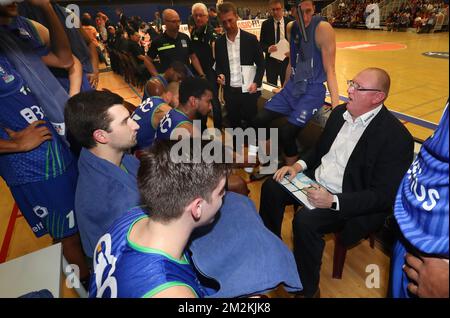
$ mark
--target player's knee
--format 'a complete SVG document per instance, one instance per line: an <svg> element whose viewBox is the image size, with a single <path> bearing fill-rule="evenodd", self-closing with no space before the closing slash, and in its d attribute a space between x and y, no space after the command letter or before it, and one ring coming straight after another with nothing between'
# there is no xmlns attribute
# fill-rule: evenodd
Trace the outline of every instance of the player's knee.
<svg viewBox="0 0 450 318"><path fill-rule="evenodd" d="M234 175L230 175L227 180L228 184L228 188L227 190L247 196L248 196L249 192L250 192L246 183L240 176Z"/></svg>

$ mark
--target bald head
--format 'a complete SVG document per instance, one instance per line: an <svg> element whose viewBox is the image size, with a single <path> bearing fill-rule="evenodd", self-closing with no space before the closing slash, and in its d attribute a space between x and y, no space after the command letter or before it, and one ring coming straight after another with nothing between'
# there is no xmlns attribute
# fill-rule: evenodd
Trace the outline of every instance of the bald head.
<svg viewBox="0 0 450 318"><path fill-rule="evenodd" d="M163 11L163 23L165 24L166 28L166 34L174 38L177 36L181 22L180 18L178 14L175 10L171 9L167 9Z"/></svg>
<svg viewBox="0 0 450 318"><path fill-rule="evenodd" d="M390 86L390 78L386 71L379 68L367 68L357 74L349 84L347 91L348 95L347 110L351 115L355 119L364 114L373 110L383 104L388 95Z"/></svg>
<svg viewBox="0 0 450 318"><path fill-rule="evenodd" d="M390 88L390 77L388 73L384 70L380 68L372 67L364 70L359 73L368 73L373 81L373 85L372 87L380 89L381 91L385 93L385 99L387 98Z"/></svg>
<svg viewBox="0 0 450 318"><path fill-rule="evenodd" d="M170 21L176 19L180 19L178 14L175 10L171 9L165 9L162 14L163 21L165 24L168 19Z"/></svg>

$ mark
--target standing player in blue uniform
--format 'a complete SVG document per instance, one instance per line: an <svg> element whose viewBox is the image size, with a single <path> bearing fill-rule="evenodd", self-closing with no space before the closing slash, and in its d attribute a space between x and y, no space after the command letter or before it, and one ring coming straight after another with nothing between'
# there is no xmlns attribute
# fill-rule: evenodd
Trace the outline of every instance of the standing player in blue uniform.
<svg viewBox="0 0 450 318"><path fill-rule="evenodd" d="M61 63L64 57L65 51L60 49L63 41L55 35L58 32L52 32L52 38L48 28L38 22L31 20L19 15L17 2L7 5L0 5L0 27L4 29L2 32L9 32L15 35L17 39L27 44L29 49L41 56L42 61L54 72L54 76L57 78L61 85L67 92L71 96L79 93L81 89L89 89L89 84L86 77L83 77L83 67L79 60L71 53L70 46L67 52L71 55L70 63ZM52 6L48 0L38 1L40 5L39 9L35 6L29 6L38 12L44 14L42 17L49 20L49 28L52 28L55 22L59 23L62 28L64 26L58 21L53 21L49 19L49 15L54 19L59 19ZM60 29L62 35L65 36L64 29Z"/></svg>
<svg viewBox="0 0 450 318"><path fill-rule="evenodd" d="M449 173L449 110L447 105L438 127L432 136L424 142L418 155L405 176L400 186L395 204L395 217L401 232L400 237L394 248L392 264L392 296L404 298L415 295L419 297L449 297Z"/></svg>
<svg viewBox="0 0 450 318"><path fill-rule="evenodd" d="M307 43L302 35L299 27L300 23L298 15L296 21L290 22L287 27L287 33L290 43L290 59L286 74L286 81L283 89L266 103L265 108L255 117L254 126L258 128L267 128L271 121L280 117L287 117L288 123L280 129L280 142L283 148L287 165L293 165L298 159L298 153L295 140L300 129L305 126L317 110L321 108L325 100L326 90L324 84L325 80L331 95L332 107L339 105L339 95L335 69L336 44L334 31L329 23L322 20L321 16L313 16L315 8L312 0L301 0L299 6L302 12L306 31Z"/></svg>
<svg viewBox="0 0 450 318"><path fill-rule="evenodd" d="M187 162L175 162L171 160L171 149L175 142L157 141L151 149L141 157L141 163L138 174L138 185L142 200L143 207L134 208L116 221L107 233L100 238L94 254L94 271L91 281L89 296L102 298L131 297L182 298L205 297L207 293L201 284L185 249L192 232L197 228L211 223L222 204L222 199L225 194L225 185L228 172L226 164L210 163L199 163ZM193 149L189 152L193 155Z"/></svg>
<svg viewBox="0 0 450 318"><path fill-rule="evenodd" d="M131 116L131 118L139 124L140 128L137 132L137 139L136 150L142 150L151 146L154 140L157 128L161 120L172 108L178 106L178 96L179 82L172 82L164 88L164 91L161 96L154 96L143 99L143 100L139 107L135 110Z"/></svg>
<svg viewBox="0 0 450 318"><path fill-rule="evenodd" d="M77 225L74 212L74 198L77 175L75 161L70 151L48 120L38 101L22 78L11 65L8 60L0 51L0 174L10 188L12 194L26 220L37 237L48 233L56 240L61 240L64 254L69 263L77 264L80 268L80 274L81 280L87 278L88 273L81 248Z"/></svg>

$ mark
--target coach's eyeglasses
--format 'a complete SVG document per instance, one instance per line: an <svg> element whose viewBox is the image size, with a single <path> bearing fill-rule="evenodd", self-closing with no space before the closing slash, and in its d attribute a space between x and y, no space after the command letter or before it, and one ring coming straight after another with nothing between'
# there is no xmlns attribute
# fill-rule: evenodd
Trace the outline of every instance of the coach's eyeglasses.
<svg viewBox="0 0 450 318"><path fill-rule="evenodd" d="M347 80L347 85L358 91L372 91L381 92L381 90L380 89L364 88L363 88L357 83L352 80Z"/></svg>

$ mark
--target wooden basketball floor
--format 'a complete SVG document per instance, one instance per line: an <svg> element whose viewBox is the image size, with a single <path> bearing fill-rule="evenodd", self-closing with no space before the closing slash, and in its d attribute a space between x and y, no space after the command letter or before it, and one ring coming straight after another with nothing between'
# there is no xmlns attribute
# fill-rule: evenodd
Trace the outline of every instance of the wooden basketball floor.
<svg viewBox="0 0 450 318"><path fill-rule="evenodd" d="M368 67L381 67L388 71L392 79L391 92L386 104L391 109L401 113L437 124L443 111L445 103L449 95L449 59L430 58L421 54L428 51L449 52L449 33L417 34L410 32L393 32L337 29L336 33L338 45L336 66L340 95L346 97L346 80L351 79L362 69ZM334 240L328 236L323 260L320 285L322 297L385 297L388 289L389 259L379 248L371 249L366 241L348 251L342 280L331 279ZM10 260L50 245L52 239L47 235L39 239L35 238L24 219L14 208L14 202L7 187L0 177L0 262ZM139 92L125 83L121 77L111 72L102 72L100 76L99 89L108 88L135 105L140 103ZM291 222L293 214L292 208L288 207L283 226L283 240L292 249ZM415 137L424 140L431 134L432 130L415 125L408 120L402 121ZM365 283L371 273L365 271L370 269L369 265L376 265L379 270L380 284L378 288L368 288ZM261 181L248 184L251 190L250 196L259 209L259 201ZM76 292L63 287L63 297L76 297ZM289 297L281 290L270 293L270 297ZM249 179L246 173L241 171L242 177Z"/></svg>

